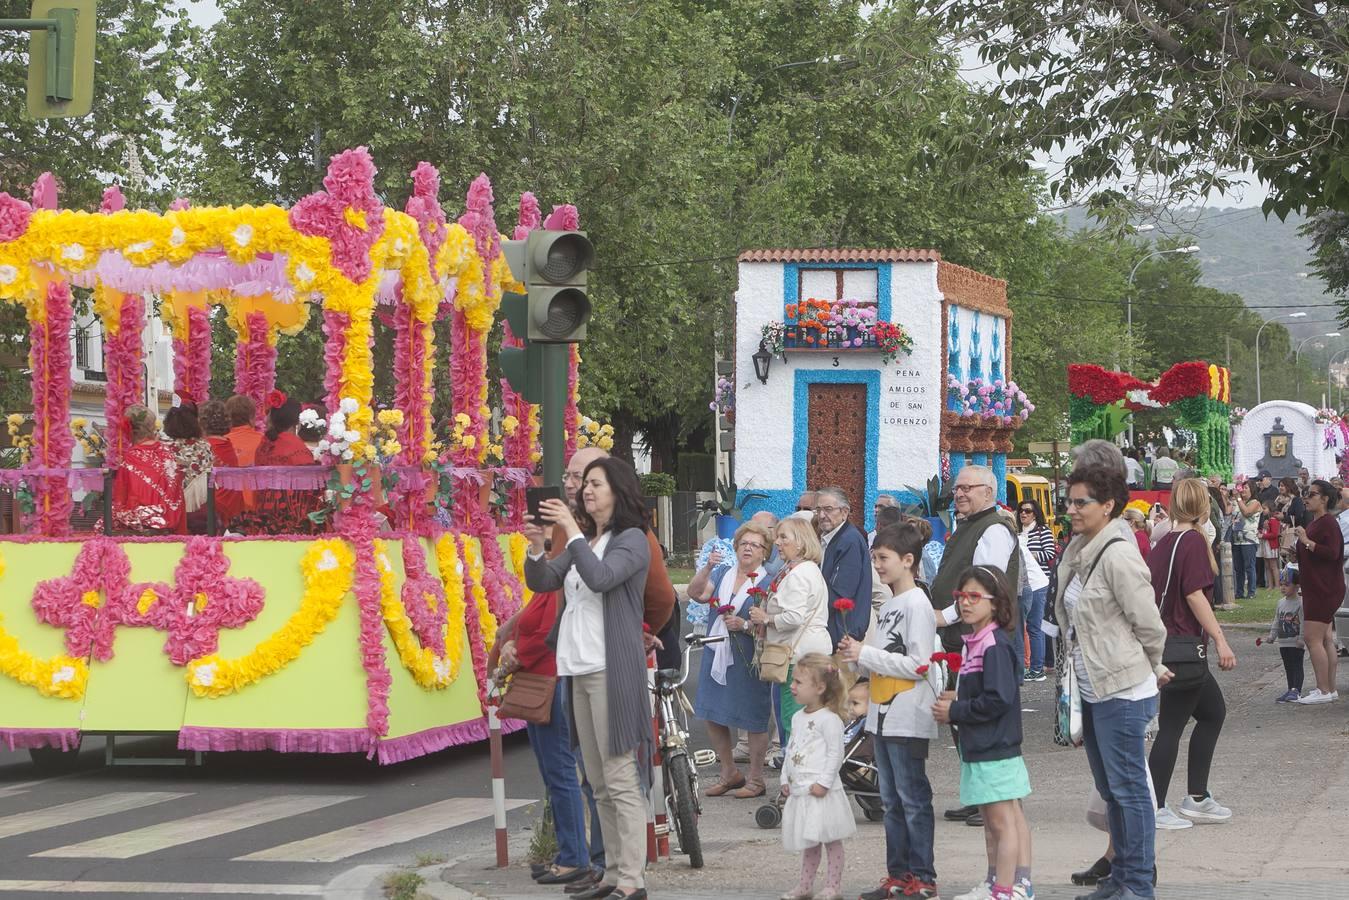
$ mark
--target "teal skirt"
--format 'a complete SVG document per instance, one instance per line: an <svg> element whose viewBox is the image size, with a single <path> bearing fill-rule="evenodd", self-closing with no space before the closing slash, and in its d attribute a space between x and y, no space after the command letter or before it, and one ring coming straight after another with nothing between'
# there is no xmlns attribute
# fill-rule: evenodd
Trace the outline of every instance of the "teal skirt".
<svg viewBox="0 0 1349 900"><path fill-rule="evenodd" d="M963 805L976 806L1023 798L1031 794L1028 772L1021 756L999 760L961 763L960 798Z"/></svg>

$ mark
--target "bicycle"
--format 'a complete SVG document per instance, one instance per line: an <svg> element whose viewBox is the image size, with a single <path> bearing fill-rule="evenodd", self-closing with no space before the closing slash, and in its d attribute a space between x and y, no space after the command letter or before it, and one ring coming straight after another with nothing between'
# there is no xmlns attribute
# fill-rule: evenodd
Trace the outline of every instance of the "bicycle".
<svg viewBox="0 0 1349 900"><path fill-rule="evenodd" d="M690 752L687 716L693 709L682 689L688 677L692 649L725 641L725 636L709 638L690 633L684 639L686 644L682 659L682 670L664 669L655 671L653 692L655 696L660 749L663 759L663 771L667 817L673 825L680 850L689 857L691 868L703 868L703 857L698 827L701 803L697 769L703 755L713 755L711 750Z"/></svg>

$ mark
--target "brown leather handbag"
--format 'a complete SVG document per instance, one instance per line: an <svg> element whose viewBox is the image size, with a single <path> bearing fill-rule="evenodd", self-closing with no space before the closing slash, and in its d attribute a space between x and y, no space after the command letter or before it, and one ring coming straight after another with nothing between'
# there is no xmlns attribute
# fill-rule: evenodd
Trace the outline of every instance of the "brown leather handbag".
<svg viewBox="0 0 1349 900"><path fill-rule="evenodd" d="M503 719L516 719L544 726L550 723L552 706L557 680L556 676L535 674L521 671L512 675L498 710L498 718Z"/></svg>

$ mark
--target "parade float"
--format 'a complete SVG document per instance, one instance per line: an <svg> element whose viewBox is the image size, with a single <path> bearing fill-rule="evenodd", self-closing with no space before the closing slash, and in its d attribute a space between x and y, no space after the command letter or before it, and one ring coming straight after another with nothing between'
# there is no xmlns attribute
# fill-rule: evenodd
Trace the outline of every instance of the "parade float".
<svg viewBox="0 0 1349 900"><path fill-rule="evenodd" d="M1093 438L1112 440L1127 429L1130 414L1139 410L1167 408L1174 413L1175 427L1192 432L1195 438L1194 465L1204 475L1218 475L1229 481L1234 473L1231 434L1231 387L1229 369L1201 361L1174 364L1153 384L1126 373L1107 370L1098 365L1076 364L1068 366L1069 412L1072 444L1076 445Z"/></svg>
<svg viewBox="0 0 1349 900"><path fill-rule="evenodd" d="M29 498L25 532L0 536L0 745L70 751L92 734L176 733L179 748L190 751L361 752L389 764L486 737L487 658L498 624L529 599L521 581L525 542L517 532L537 454L537 413L505 384L497 426L503 459L490 466L487 343L502 292L515 284L501 252L490 183L480 175L457 222L446 222L435 168L421 163L403 211L385 207L375 193L373 161L362 147L333 157L322 189L291 207L198 208L179 200L163 213L127 209L114 187L97 213L59 209L51 176L35 185L32 203L0 193L0 299L23 305L30 326L33 424L23 468L0 471L0 481ZM73 291L89 297L105 331L106 419L112 424L144 396L140 334L156 308L172 331L175 390L199 403L210 397L211 317L227 316L237 338L234 391L255 399L261 418L274 387L279 338L321 315L329 435L318 466L215 469L213 489L314 489L332 506L323 533L291 536L141 536L72 530L72 493L100 490L110 481L129 436L110 426L102 467L73 467L69 417ZM532 194L521 197L517 240L534 228L575 229L575 207L557 207L544 223ZM394 370L395 397L374 398L373 336L377 326L392 329L394 355L377 363ZM431 411L434 385L450 389L454 411L443 449L435 444ZM451 346L448 374L435 378L434 324L444 317ZM572 348L567 429L575 441L576 349Z"/></svg>

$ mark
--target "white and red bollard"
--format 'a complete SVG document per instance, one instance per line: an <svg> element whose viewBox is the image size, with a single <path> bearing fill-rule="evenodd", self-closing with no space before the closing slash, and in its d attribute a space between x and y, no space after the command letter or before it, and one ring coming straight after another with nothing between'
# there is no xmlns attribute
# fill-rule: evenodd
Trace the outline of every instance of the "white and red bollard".
<svg viewBox="0 0 1349 900"><path fill-rule="evenodd" d="M653 749L651 762L652 774L648 814L648 845L647 862L653 863L670 857L669 830L664 789L663 762L657 701L655 693L655 679L656 665L654 652L648 654L647 666L649 687L652 709Z"/></svg>
<svg viewBox="0 0 1349 900"><path fill-rule="evenodd" d="M497 706L490 702L487 706L491 768L491 774L496 851L496 863L499 868L507 868L509 863L505 798L504 756L500 723L497 713Z"/></svg>

